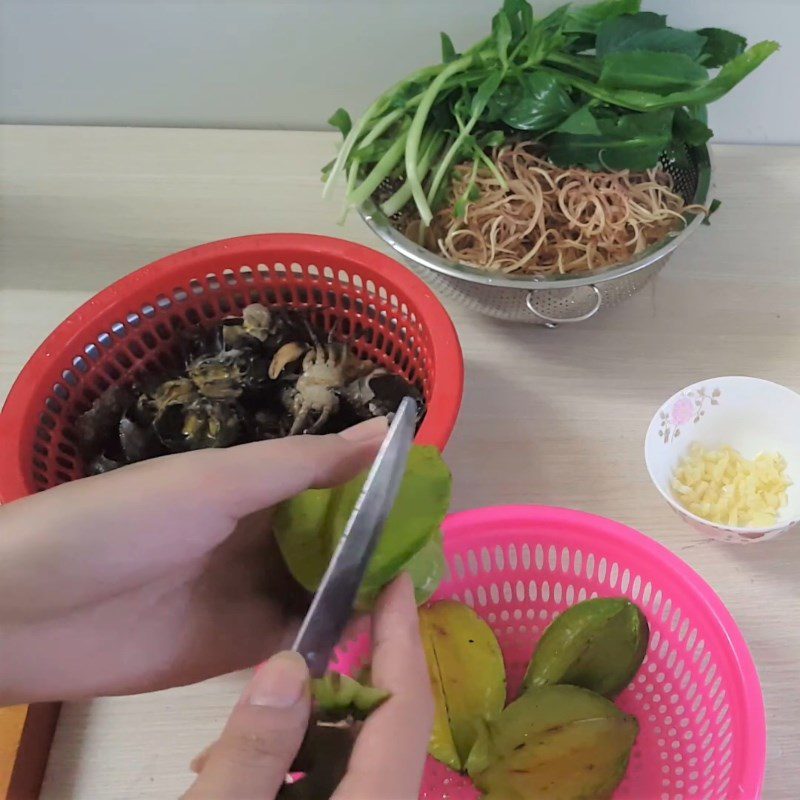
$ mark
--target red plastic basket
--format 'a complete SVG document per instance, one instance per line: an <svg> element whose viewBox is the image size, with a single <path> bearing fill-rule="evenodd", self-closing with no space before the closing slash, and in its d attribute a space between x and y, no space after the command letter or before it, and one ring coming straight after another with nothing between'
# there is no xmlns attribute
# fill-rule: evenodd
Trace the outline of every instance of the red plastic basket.
<svg viewBox="0 0 800 800"><path fill-rule="evenodd" d="M390 370L401 373L421 387L428 409L416 441L444 448L454 427L463 391L463 361L454 325L433 292L409 271L385 255L364 246L329 237L301 234L262 234L217 241L170 255L138 270L101 291L70 316L43 342L19 375L0 415L0 503L84 476L83 465L76 445L75 420L107 387L165 369L177 351L178 332L194 326L209 327L252 302L313 311L321 323L356 341L356 350Z"/></svg>

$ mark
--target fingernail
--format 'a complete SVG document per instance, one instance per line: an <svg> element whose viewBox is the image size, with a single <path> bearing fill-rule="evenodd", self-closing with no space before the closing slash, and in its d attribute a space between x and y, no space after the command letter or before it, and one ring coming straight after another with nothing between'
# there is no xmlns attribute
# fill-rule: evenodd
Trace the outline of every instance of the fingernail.
<svg viewBox="0 0 800 800"><path fill-rule="evenodd" d="M304 659L298 653L287 651L275 655L258 668L250 683L246 699L249 704L280 709L287 709L294 705L304 696L309 678L308 668Z"/></svg>
<svg viewBox="0 0 800 800"><path fill-rule="evenodd" d="M378 417L359 424L344 431L339 434L342 438L352 442L365 442L385 436L388 429L387 421L385 417Z"/></svg>

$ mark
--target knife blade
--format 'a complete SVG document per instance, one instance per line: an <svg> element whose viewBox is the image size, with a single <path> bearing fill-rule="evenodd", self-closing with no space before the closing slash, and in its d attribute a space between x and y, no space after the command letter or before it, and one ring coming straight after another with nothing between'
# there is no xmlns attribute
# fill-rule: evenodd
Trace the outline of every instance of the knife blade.
<svg viewBox="0 0 800 800"><path fill-rule="evenodd" d="M369 562L397 496L404 473L415 433L417 408L414 400L406 396L401 403L369 473L346 526L298 633L292 648L306 659L312 677L318 678L324 675L332 653L340 639L351 616L356 597Z"/></svg>

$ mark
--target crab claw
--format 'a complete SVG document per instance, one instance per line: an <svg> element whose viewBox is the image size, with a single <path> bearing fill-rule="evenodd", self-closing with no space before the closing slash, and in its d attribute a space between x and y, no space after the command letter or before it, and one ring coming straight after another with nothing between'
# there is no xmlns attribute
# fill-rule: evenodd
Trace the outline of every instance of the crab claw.
<svg viewBox="0 0 800 800"><path fill-rule="evenodd" d="M327 421L330 415L330 410L326 408L322 410L316 420L310 423L313 413L313 408L306 405L302 405L294 420L289 432L290 436L305 434L312 434L318 432Z"/></svg>
<svg viewBox="0 0 800 800"><path fill-rule="evenodd" d="M269 367L268 374L270 379L276 380L287 366L291 363L299 359L305 352L305 347L297 342L290 342L280 347L273 357Z"/></svg>

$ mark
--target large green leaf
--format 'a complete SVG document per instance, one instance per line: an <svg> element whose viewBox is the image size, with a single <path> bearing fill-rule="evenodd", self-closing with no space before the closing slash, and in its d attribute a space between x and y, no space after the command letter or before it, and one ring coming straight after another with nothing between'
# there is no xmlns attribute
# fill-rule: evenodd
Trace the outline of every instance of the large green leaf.
<svg viewBox="0 0 800 800"><path fill-rule="evenodd" d="M599 27L604 21L626 14L634 14L640 12L641 0L600 0L602 1L587 6L573 8L566 19L562 30L567 33L587 33L592 34L597 32Z"/></svg>
<svg viewBox="0 0 800 800"><path fill-rule="evenodd" d="M545 17L531 23L527 32L526 50L527 54L527 65L532 66L539 63L552 52L562 47L567 40L562 33L562 29L568 17L569 3L557 8Z"/></svg>
<svg viewBox="0 0 800 800"><path fill-rule="evenodd" d="M431 542L436 542L427 553L433 562L440 557L441 541L438 537L440 526L449 507L451 488L451 474L436 448L415 446L410 453L408 466L397 497L365 576L359 601L360 606L368 606L379 590L389 582ZM276 538L285 562L293 575L309 592L316 589L353 509L367 475L363 474L336 489L307 491L281 504L276 511L274 526ZM426 571L422 556L414 565L415 585L427 589L438 567L432 563Z"/></svg>
<svg viewBox="0 0 800 800"><path fill-rule="evenodd" d="M626 44L634 37L642 33L654 30L666 28L666 16L650 12L641 12L636 14L627 14L603 21L597 32L596 45L596 56L601 59L612 52L627 49Z"/></svg>
<svg viewBox="0 0 800 800"><path fill-rule="evenodd" d="M448 34L444 32L440 33L442 56L443 63L447 64L455 60L458 56L452 41Z"/></svg>
<svg viewBox="0 0 800 800"><path fill-rule="evenodd" d="M717 28L705 28L696 32L704 37L705 41L701 59L705 66L711 68L720 67L745 52L747 45L747 41L744 37L726 30Z"/></svg>
<svg viewBox="0 0 800 800"><path fill-rule="evenodd" d="M508 50L512 40L512 28L509 18L505 12L501 10L495 16L492 21L492 34L497 50L497 54L504 68L508 66Z"/></svg>
<svg viewBox="0 0 800 800"><path fill-rule="evenodd" d="M573 113L575 106L569 95L554 77L538 72L523 75L517 90L517 100L503 112L502 121L514 129L536 132L544 132L558 125Z"/></svg>
<svg viewBox="0 0 800 800"><path fill-rule="evenodd" d="M532 14L532 10L529 4L524 0L504 0L502 8L510 24L512 38L515 40L525 32Z"/></svg>
<svg viewBox="0 0 800 800"><path fill-rule="evenodd" d="M612 89L632 89L663 94L698 87L708 80L708 71L687 55L679 53L667 53L634 51L628 52L611 53L604 60L599 82L601 86Z"/></svg>
<svg viewBox="0 0 800 800"><path fill-rule="evenodd" d="M706 105L717 100L726 94L759 66L770 56L780 49L780 45L773 41L764 41L754 45L746 51L726 64L714 78L697 87L660 96L656 93L630 90L618 90L611 93L618 104L643 111L648 111L694 105Z"/></svg>
<svg viewBox="0 0 800 800"><path fill-rule="evenodd" d="M705 123L689 114L685 109L678 109L675 114L673 128L674 138L678 141L682 141L692 146L700 146L704 144L713 136L713 132Z"/></svg>
<svg viewBox="0 0 800 800"><path fill-rule="evenodd" d="M560 124L555 130L557 133L561 133L577 135L602 135L597 120L588 105L580 108Z"/></svg>
<svg viewBox="0 0 800 800"><path fill-rule="evenodd" d="M328 120L328 124L338 129L345 138L348 135L352 127L352 121L350 115L345 109L340 107L334 112Z"/></svg>
<svg viewBox="0 0 800 800"><path fill-rule="evenodd" d="M654 167L660 155L669 145L672 135L673 112L669 110L653 113L640 114L636 113L607 118L603 117L595 118L599 134L585 135L567 132L556 132L546 140L550 159L559 166L581 166L595 170L612 170L629 169L639 171ZM584 128L589 129L584 116ZM572 130L581 130L576 124Z"/></svg>
<svg viewBox="0 0 800 800"><path fill-rule="evenodd" d="M626 15L604 22L598 31L596 45L596 56L602 60L612 53L638 51L667 52L680 53L694 60L699 57L706 43L706 38L697 32L685 31L666 26L666 17L652 12L643 12L633 15Z"/></svg>

